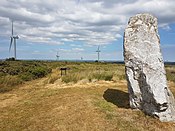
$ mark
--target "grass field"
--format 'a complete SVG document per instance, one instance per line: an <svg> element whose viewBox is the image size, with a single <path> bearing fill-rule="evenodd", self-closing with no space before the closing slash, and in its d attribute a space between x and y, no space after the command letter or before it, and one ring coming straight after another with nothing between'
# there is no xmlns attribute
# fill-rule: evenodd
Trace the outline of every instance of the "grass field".
<svg viewBox="0 0 175 131"><path fill-rule="evenodd" d="M130 109L128 101L127 85L125 80L124 65L104 63L81 63L59 62L41 63L36 66L44 67L45 70L52 69L52 72L48 73L41 77L27 81L21 81L24 83L15 85L7 91L0 93L0 131L9 131L13 130L15 131L28 130L35 131L42 130L46 131L51 130L70 131L74 130L87 131L114 131L121 130L125 131L129 130L134 131L147 130L154 131L171 131L175 130L175 123L163 123L158 120L144 114L140 111ZM175 66L166 66L168 82L169 86L175 96L175 80L174 76ZM68 74L61 77L59 69L61 67L69 67ZM20 73L12 76L19 78ZM5 74L4 78L10 74ZM2 83L3 89L5 84Z"/></svg>

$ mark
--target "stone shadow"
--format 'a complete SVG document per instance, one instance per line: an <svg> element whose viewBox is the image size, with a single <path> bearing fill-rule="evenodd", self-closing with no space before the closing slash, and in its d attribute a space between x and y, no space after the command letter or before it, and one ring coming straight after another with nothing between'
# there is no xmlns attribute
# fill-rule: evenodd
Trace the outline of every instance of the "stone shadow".
<svg viewBox="0 0 175 131"><path fill-rule="evenodd" d="M104 92L103 97L107 102L110 102L117 106L117 107L122 108L126 108L126 109L130 108L129 103L129 94L120 90L114 89L108 89Z"/></svg>

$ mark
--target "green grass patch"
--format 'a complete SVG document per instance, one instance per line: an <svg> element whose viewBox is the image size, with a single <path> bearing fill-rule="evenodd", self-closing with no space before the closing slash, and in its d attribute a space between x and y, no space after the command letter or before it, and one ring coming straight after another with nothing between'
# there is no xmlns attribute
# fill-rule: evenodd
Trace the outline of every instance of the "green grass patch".
<svg viewBox="0 0 175 131"><path fill-rule="evenodd" d="M113 73L112 72L108 73L103 72L101 73L92 74L91 78L92 76L92 78L89 79L93 79L102 80L111 81L113 77Z"/></svg>
<svg viewBox="0 0 175 131"><path fill-rule="evenodd" d="M101 108L99 109L103 112L113 112L114 110L114 108L112 104L104 100L99 100L101 99L97 100L96 100L94 104L96 107Z"/></svg>

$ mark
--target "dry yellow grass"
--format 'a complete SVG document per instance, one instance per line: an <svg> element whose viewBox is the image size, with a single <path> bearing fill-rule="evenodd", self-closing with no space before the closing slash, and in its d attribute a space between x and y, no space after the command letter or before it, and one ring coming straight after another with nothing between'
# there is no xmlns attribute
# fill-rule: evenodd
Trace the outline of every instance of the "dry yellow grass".
<svg viewBox="0 0 175 131"><path fill-rule="evenodd" d="M84 79L76 83L67 83L62 82L60 78L54 78L54 82L47 82L53 77L57 77L58 71L53 69L53 74L44 78L28 82L21 86L20 88L12 90L12 91L0 94L0 131L23 130L27 130L36 131L40 130L45 131L51 130L56 131L73 131L77 130L82 131L116 131L120 130L127 131L146 131L144 130L153 131L171 131L175 130L175 123L163 123L158 120L151 117L147 116L140 111L136 110L132 110L129 108L127 88L126 80L121 80L116 78L114 81L104 81L104 80L89 82L88 80ZM175 95L175 83L170 80L169 85L171 90Z"/></svg>
<svg viewBox="0 0 175 131"><path fill-rule="evenodd" d="M51 74L49 74L48 79L47 78L46 83L53 84L54 84L55 81L59 79L60 79L61 75L60 77L60 73L58 69L53 69Z"/></svg>
<svg viewBox="0 0 175 131"><path fill-rule="evenodd" d="M47 79L42 79L38 80L35 80L35 82L29 82L21 88L0 95L0 130L33 130L31 131L40 130L59 130L63 131L72 130L90 131L115 130L161 130L175 130L175 125L172 123L161 123L160 121L145 115L139 111L129 109L127 88L126 85L126 81L109 82L103 81L98 81L94 83L87 83L86 85L77 83L75 86L66 85L62 85L62 87L51 87L55 84L42 84Z"/></svg>

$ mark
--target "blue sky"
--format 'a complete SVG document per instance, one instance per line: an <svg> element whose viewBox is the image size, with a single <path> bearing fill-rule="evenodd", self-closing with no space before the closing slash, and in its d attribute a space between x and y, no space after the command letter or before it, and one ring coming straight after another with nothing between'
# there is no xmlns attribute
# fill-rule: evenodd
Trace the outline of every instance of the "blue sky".
<svg viewBox="0 0 175 131"><path fill-rule="evenodd" d="M9 54L9 47L11 31L11 20L14 20L14 33L20 37L17 41L17 59L50 59L55 60L56 58L57 51L59 51L60 59L69 60L82 58L85 60L97 60L97 55L96 51L99 44L101 52L100 57L103 60L123 60L123 36L124 30L130 17L138 13L142 13L144 12L152 14L158 18L159 28L159 32L163 57L165 61L175 61L175 0L122 0L118 1L114 0L29 0L1 0L0 5L0 59L8 58L13 56L13 47Z"/></svg>

